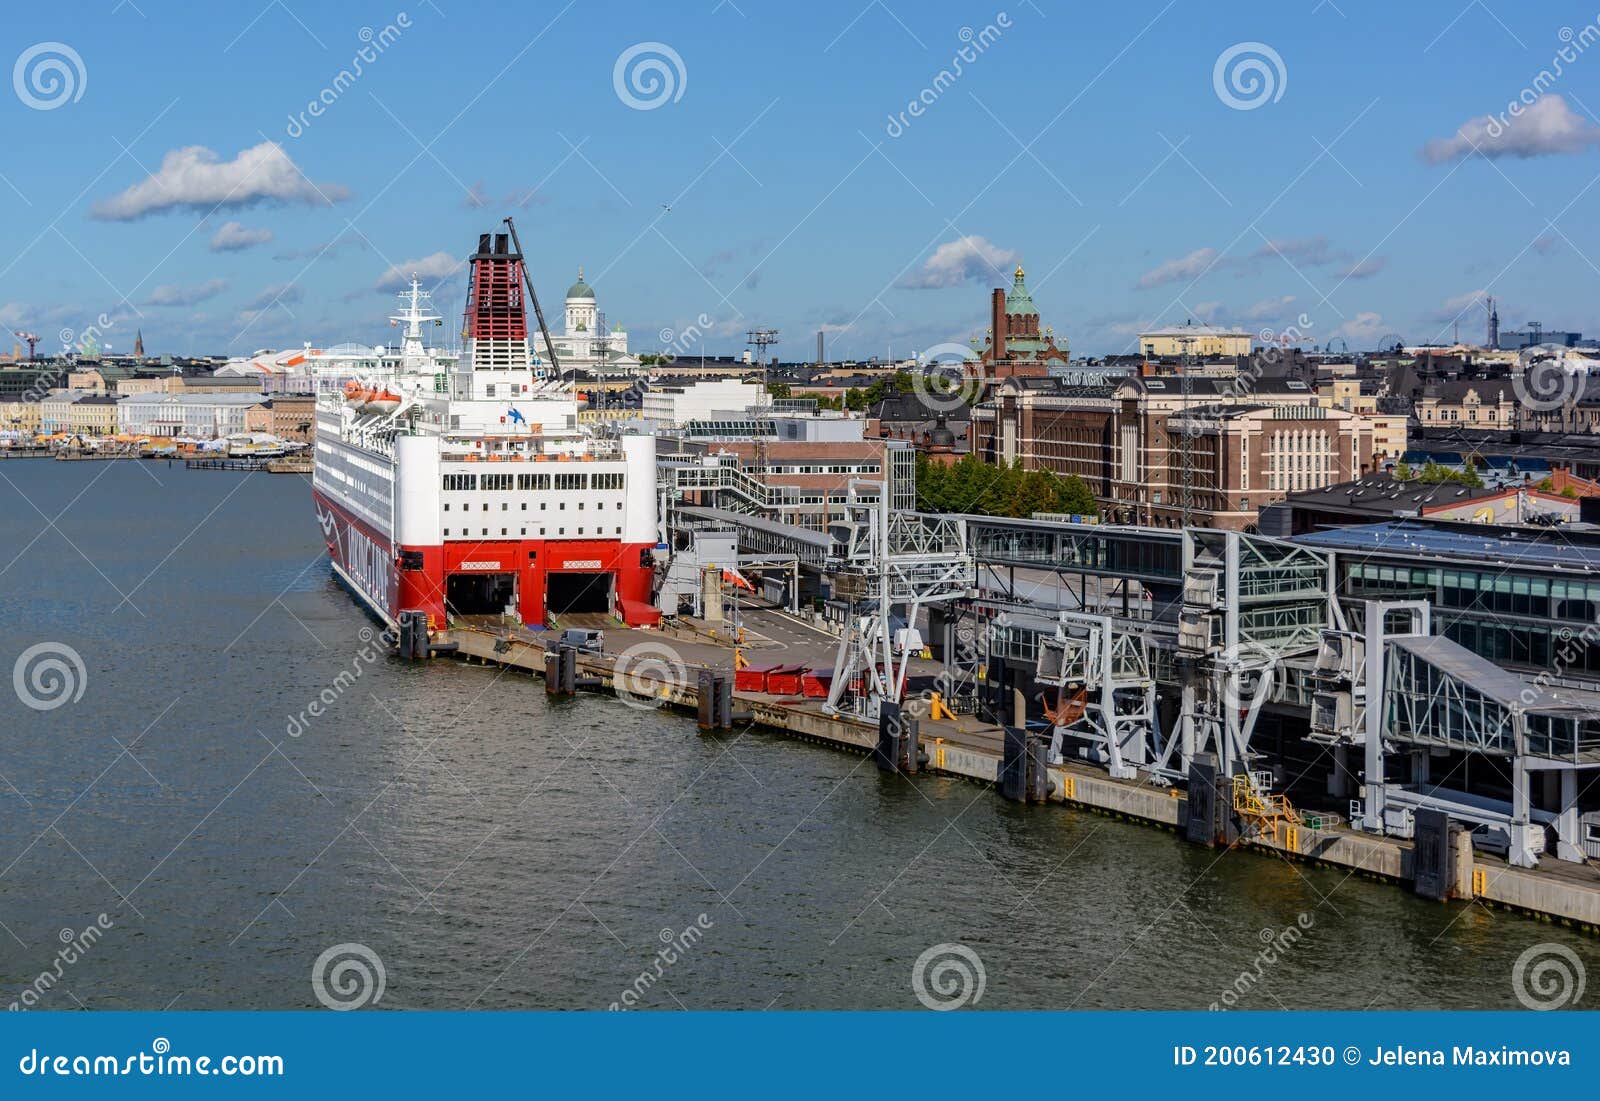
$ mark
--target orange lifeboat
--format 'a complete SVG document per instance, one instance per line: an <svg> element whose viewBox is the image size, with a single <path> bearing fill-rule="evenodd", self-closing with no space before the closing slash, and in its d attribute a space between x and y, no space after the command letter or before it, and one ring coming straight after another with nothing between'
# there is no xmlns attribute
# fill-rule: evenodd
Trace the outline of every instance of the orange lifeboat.
<svg viewBox="0 0 1600 1101"><path fill-rule="evenodd" d="M372 413L391 413L398 409L403 402L399 395L388 389L383 388L369 391L362 406L363 412Z"/></svg>

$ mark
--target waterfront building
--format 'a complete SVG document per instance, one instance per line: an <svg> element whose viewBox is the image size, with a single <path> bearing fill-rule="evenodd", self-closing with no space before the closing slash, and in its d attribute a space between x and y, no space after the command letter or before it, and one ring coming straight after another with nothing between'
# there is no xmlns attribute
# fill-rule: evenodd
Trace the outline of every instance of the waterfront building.
<svg viewBox="0 0 1600 1101"><path fill-rule="evenodd" d="M237 394L217 393L155 393L129 395L117 400L117 430L124 434L211 439L246 431L246 412L264 401L260 393Z"/></svg>
<svg viewBox="0 0 1600 1101"><path fill-rule="evenodd" d="M309 442L314 437L315 409L315 396L310 394L289 395L279 394L266 398L258 404L247 408L244 415L244 431L267 433L285 440Z"/></svg>
<svg viewBox="0 0 1600 1101"><path fill-rule="evenodd" d="M117 397L103 393L86 393L68 406L68 419L66 431L79 435L92 436L115 435L118 429L117 416Z"/></svg>
<svg viewBox="0 0 1600 1101"><path fill-rule="evenodd" d="M62 388L49 391L40 398L40 431L47 435L71 431L71 407L77 400L91 392L79 389Z"/></svg>

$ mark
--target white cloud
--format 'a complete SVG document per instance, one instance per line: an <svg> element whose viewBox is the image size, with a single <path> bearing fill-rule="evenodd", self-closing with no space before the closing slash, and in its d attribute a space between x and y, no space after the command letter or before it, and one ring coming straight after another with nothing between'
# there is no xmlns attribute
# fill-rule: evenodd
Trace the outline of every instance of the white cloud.
<svg viewBox="0 0 1600 1101"><path fill-rule="evenodd" d="M214 297L228 289L229 285L228 281L223 279L213 279L193 286L173 285L165 285L157 286L146 300L145 305L154 307L194 305Z"/></svg>
<svg viewBox="0 0 1600 1101"><path fill-rule="evenodd" d="M221 162L215 152L203 146L190 146L167 152L158 170L142 181L93 206L91 215L102 220L125 221L172 209L238 208L262 201L326 205L349 197L346 188L331 184L315 185L303 174L279 144L267 141L242 151L231 161Z"/></svg>
<svg viewBox="0 0 1600 1101"><path fill-rule="evenodd" d="M1358 349L1375 349L1379 339L1390 334L1380 313L1372 311L1362 311L1335 330L1333 335L1344 338Z"/></svg>
<svg viewBox="0 0 1600 1101"><path fill-rule="evenodd" d="M1253 322L1280 317L1297 299L1292 294L1279 297L1260 300L1243 310L1239 316L1241 320Z"/></svg>
<svg viewBox="0 0 1600 1101"><path fill-rule="evenodd" d="M238 251L269 242L274 239L273 231L265 228L251 229L236 221L230 221L222 225L212 237L209 247L213 252Z"/></svg>
<svg viewBox="0 0 1600 1101"><path fill-rule="evenodd" d="M1386 268L1388 262L1386 257L1379 256L1355 262L1341 269L1336 273L1340 278L1345 280L1370 278L1378 274Z"/></svg>
<svg viewBox="0 0 1600 1101"><path fill-rule="evenodd" d="M978 235L967 235L939 245L917 273L907 278L901 285L907 288L923 289L942 288L1000 278L1009 266L1019 261L1017 252L995 245Z"/></svg>
<svg viewBox="0 0 1600 1101"><path fill-rule="evenodd" d="M389 267L380 277L375 285L376 290L400 290L408 287L413 274L423 281L441 281L453 275L465 262L445 251L439 251L425 257L407 260Z"/></svg>
<svg viewBox="0 0 1600 1101"><path fill-rule="evenodd" d="M1146 289L1166 283L1195 278L1217 265L1219 253L1214 248L1207 247L1196 250L1184 257L1168 260L1141 275L1136 284L1137 289Z"/></svg>
<svg viewBox="0 0 1600 1101"><path fill-rule="evenodd" d="M262 292L245 305L244 312L251 314L262 311L271 306L278 305L285 305L297 302L304 296L298 285L290 284L275 284L265 287Z"/></svg>
<svg viewBox="0 0 1600 1101"><path fill-rule="evenodd" d="M1252 253L1250 259L1255 260L1280 258L1301 266L1317 266L1332 262L1336 259L1325 237L1318 236L1310 238L1269 240Z"/></svg>
<svg viewBox="0 0 1600 1101"><path fill-rule="evenodd" d="M1422 158L1432 165L1459 159L1475 152L1491 159L1505 157L1528 158L1540 156L1579 153L1600 142L1600 129L1572 110L1561 95L1548 94L1540 97L1514 118L1507 111L1498 116L1485 115L1466 121L1452 137L1431 139L1421 150Z"/></svg>

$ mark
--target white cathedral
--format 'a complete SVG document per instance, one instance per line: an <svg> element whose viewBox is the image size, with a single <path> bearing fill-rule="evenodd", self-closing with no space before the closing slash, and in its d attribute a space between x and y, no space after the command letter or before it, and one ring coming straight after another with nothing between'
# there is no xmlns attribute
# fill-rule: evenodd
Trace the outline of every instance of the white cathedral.
<svg viewBox="0 0 1600 1101"><path fill-rule="evenodd" d="M567 291L565 305L565 331L551 334L561 368L593 372L601 370L601 356L596 331L599 324L599 313L594 291L585 281L580 266L577 280ZM627 332L620 325L607 323L611 326L605 337L604 357L606 374L635 374L640 366L638 357L629 352ZM542 335L535 334L536 348L543 349L545 359L549 358L548 349L544 349Z"/></svg>

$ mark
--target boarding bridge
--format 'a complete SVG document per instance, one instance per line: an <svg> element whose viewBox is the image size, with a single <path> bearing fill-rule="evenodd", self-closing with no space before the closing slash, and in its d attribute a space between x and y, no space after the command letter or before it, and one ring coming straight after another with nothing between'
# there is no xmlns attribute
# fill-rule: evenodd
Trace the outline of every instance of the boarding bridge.
<svg viewBox="0 0 1600 1101"><path fill-rule="evenodd" d="M1364 786L1351 808L1352 823L1370 832L1410 836L1415 810L1439 809L1475 828L1475 835L1504 846L1511 864L1534 867L1544 847L1544 824L1555 826L1558 858L1584 860L1577 803L1579 770L1600 768L1600 693L1550 684L1506 670L1449 639L1430 634L1430 605L1417 601L1367 601L1363 607L1363 629L1326 631L1317 660L1317 690L1312 710L1313 736L1339 747L1359 747L1364 757ZM1513 799L1508 803L1449 789L1429 776L1430 753L1440 750L1489 755L1509 762ZM1553 778L1560 809L1554 813L1532 810L1530 785L1535 773ZM1387 780L1387 760L1400 753L1411 757L1411 784L1403 786Z"/></svg>
<svg viewBox="0 0 1600 1101"><path fill-rule="evenodd" d="M1113 778L1132 779L1165 750L1156 703L1156 680L1153 674L1148 636L1126 628L1111 616L1060 611L1055 635L1040 638L1035 678L1043 686L1056 690L1055 704L1046 708L1053 727L1050 762L1060 764L1069 739L1080 744L1084 758L1105 765Z"/></svg>

